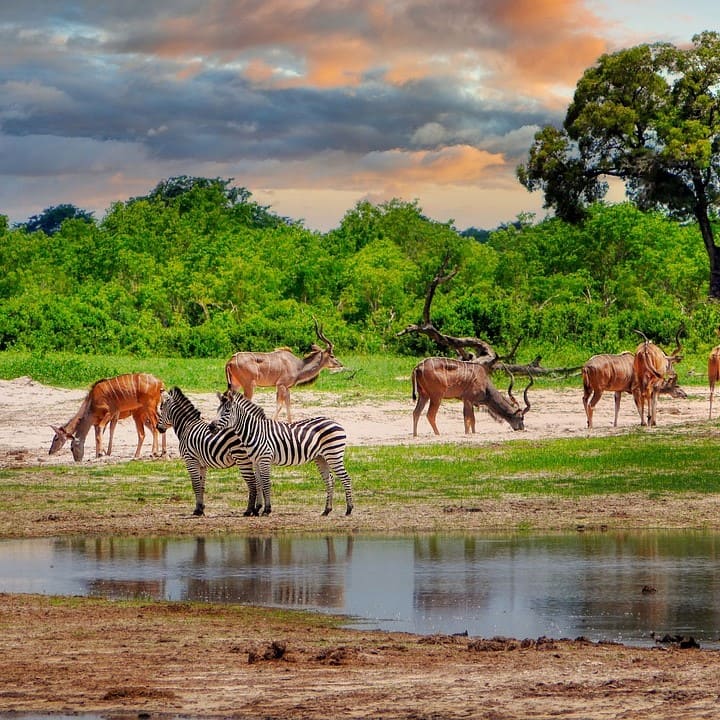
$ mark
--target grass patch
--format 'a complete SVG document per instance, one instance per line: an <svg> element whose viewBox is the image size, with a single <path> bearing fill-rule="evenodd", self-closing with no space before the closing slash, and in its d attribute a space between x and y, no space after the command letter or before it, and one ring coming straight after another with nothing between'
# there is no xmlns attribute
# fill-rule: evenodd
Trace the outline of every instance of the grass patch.
<svg viewBox="0 0 720 720"><path fill-rule="evenodd" d="M637 432L602 438L577 438L540 441L512 441L491 446L439 445L350 447L346 463L353 480L356 505L377 509L392 503L404 505L471 501L508 496L568 498L593 495L644 493L654 497L674 493L708 494L720 492L720 476L717 472L717 440L713 434L690 427L669 431ZM0 506L7 512L76 512L95 515L138 512L138 507L193 509L193 497L187 472L181 460L11 469L0 470ZM288 468L274 467L272 473L274 504L322 508L325 490L314 464ZM240 510L246 503L246 488L236 469L209 470L206 490L208 503ZM342 497L342 487L336 487L338 502Z"/></svg>

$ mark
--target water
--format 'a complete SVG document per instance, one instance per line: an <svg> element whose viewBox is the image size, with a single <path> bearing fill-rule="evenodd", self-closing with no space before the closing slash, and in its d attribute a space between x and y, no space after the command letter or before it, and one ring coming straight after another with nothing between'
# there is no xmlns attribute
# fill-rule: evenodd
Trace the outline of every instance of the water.
<svg viewBox="0 0 720 720"><path fill-rule="evenodd" d="M378 537L374 536L270 537L39 539L0 541L0 592L49 594L255 604L348 615L348 626L420 633L465 633L478 637L501 635L519 638L584 636L592 640L618 641L633 645L653 645L653 635L691 635L705 647L720 647L720 535L696 532L644 532L531 536L454 536Z"/></svg>

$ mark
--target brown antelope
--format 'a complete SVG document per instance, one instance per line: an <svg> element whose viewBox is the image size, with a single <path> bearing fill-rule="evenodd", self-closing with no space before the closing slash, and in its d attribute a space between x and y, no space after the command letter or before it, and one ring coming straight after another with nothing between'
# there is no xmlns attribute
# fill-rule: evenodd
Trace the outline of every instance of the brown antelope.
<svg viewBox="0 0 720 720"><path fill-rule="evenodd" d="M604 354L592 356L582 367L583 385L583 403L587 418L587 427L592 429L593 413L594 409L604 392L614 392L615 408L613 426L617 428L617 423L622 393L632 394L634 374L634 353L626 351L618 355ZM688 396L677 384L677 375L673 370L660 386L659 392L669 394L675 398L684 398Z"/></svg>
<svg viewBox="0 0 720 720"><path fill-rule="evenodd" d="M103 455L102 434L107 424L110 424L107 454L111 455L114 430L118 421L132 415L135 422L138 438L138 442L134 458L139 458L145 435L145 424L151 429L153 436L152 455L158 456L157 410L164 387L162 382L152 375L144 373L132 373L98 381L93 384L75 416L61 427L51 426L55 433L48 454L54 454L62 448L67 440L71 439L71 450L75 461L80 462L84 456L85 439L91 427L95 430L96 457ZM162 445L162 456L166 455L166 438L163 434Z"/></svg>
<svg viewBox="0 0 720 720"><path fill-rule="evenodd" d="M583 403L587 418L587 427L592 428L593 411L604 391L614 392L615 409L613 427L617 426L621 397L623 392L632 393L634 353L627 351L618 355L610 354L602 354L593 356L582 366L583 388Z"/></svg>
<svg viewBox="0 0 720 720"><path fill-rule="evenodd" d="M708 377L710 389L709 410L709 419L712 419L712 409L715 385L720 378L720 344L711 350L708 360Z"/></svg>
<svg viewBox="0 0 720 720"><path fill-rule="evenodd" d="M417 424L425 405L429 402L427 418L435 434L440 435L436 422L436 416L442 399L455 398L463 400L463 415L466 434L475 432L475 420L474 407L484 405L495 420L506 420L514 430L524 430L524 416L531 407L526 393L533 382L532 376L524 392L525 409L521 409L511 393L512 381L508 390L508 398L504 397L492 384L486 364L470 361L463 361L441 357L430 357L420 362L412 371L412 398L417 401L413 414L413 436L417 436Z"/></svg>
<svg viewBox="0 0 720 720"><path fill-rule="evenodd" d="M666 355L660 348L643 335L645 341L636 348L634 360L634 374L632 390L636 406L640 415L642 426L656 426L657 398L664 386L676 384L677 376L674 369L674 365L681 360L679 339L676 349L671 356Z"/></svg>
<svg viewBox="0 0 720 720"><path fill-rule="evenodd" d="M322 369L338 370L344 367L336 357L333 350L334 346L323 333L316 320L314 320L317 337L326 344L325 350L314 343L311 347L311 352L302 358L297 357L288 349L283 348L264 353L238 352L227 362L225 369L228 389L236 391L241 388L246 398L251 399L256 386L265 387L276 386L276 411L273 419L278 420L283 405L286 409L287 421L291 422L290 397L289 389L297 385L308 384L316 380Z"/></svg>

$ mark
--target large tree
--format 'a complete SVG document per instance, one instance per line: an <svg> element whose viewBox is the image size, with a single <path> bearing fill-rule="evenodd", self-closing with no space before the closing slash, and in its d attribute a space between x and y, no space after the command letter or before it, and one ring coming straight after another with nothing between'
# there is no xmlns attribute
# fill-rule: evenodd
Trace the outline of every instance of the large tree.
<svg viewBox="0 0 720 720"><path fill-rule="evenodd" d="M544 190L546 207L554 209L559 217L572 222L582 221L588 204L605 196L610 177L622 179L629 197L642 209L661 209L677 219L694 219L698 224L709 259L710 273L709 296L720 299L720 249L716 244L711 221L716 218L720 192L720 35L716 32L704 32L694 37L691 47L681 48L665 43L642 45L603 56L580 78L562 128L547 126L537 132L526 163L517 168L518 179L531 191Z"/></svg>

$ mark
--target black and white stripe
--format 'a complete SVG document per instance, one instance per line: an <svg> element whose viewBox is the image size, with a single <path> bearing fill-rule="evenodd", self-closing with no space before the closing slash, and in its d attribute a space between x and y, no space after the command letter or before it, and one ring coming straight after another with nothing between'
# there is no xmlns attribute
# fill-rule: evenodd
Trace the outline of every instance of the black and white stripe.
<svg viewBox="0 0 720 720"><path fill-rule="evenodd" d="M346 500L346 515L350 515L353 508L351 480L344 465L344 456L346 445L346 433L343 427L333 420L323 417L316 417L290 423L279 422L266 417L263 409L239 393L229 390L221 396L221 404L217 418L211 424L211 429L221 432L231 429L240 440L255 469L255 484L258 494L262 491L264 504L262 514L267 516L271 511L270 472L271 465L298 465L313 461L317 466L326 485L326 504L323 515L330 514L333 504L334 478L340 479L344 489ZM255 514L260 512L260 496L256 497Z"/></svg>
<svg viewBox="0 0 720 720"><path fill-rule="evenodd" d="M227 468L238 464L242 478L247 482L249 494L248 507L244 514L249 515L254 511L256 494L253 465L237 435L231 431L214 433L210 431L208 423L202 420L200 412L179 388L175 387L167 393L163 393L158 414L157 430L164 432L170 427L174 428L179 441L179 449L190 476L195 497L196 505L193 514L199 516L204 514L204 494L207 468Z"/></svg>

